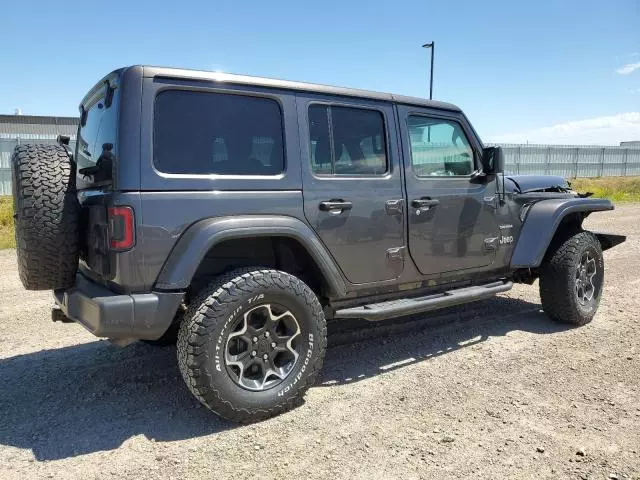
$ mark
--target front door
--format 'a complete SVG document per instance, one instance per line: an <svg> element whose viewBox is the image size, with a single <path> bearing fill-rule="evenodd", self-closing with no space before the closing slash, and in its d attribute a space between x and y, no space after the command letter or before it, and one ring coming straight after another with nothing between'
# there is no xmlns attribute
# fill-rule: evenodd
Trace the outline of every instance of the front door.
<svg viewBox="0 0 640 480"><path fill-rule="evenodd" d="M297 96L302 159L304 210L306 218L350 282L360 284L396 279L404 267L404 232L403 195L398 147L393 108L390 103L350 99L338 99L328 103L325 98L308 95Z"/></svg>
<svg viewBox="0 0 640 480"><path fill-rule="evenodd" d="M480 167L481 146L474 136L463 115L456 113L399 106L400 129L402 138L407 197L409 251L420 272L425 275L486 267L492 264L498 247L499 237L495 212L498 205L496 176L479 177L473 173Z"/></svg>

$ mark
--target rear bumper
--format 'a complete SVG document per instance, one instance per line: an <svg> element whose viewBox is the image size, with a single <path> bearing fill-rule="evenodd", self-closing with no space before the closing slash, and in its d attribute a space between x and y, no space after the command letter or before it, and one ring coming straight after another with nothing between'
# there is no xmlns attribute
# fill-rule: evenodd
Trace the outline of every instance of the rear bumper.
<svg viewBox="0 0 640 480"><path fill-rule="evenodd" d="M99 337L106 337L114 339L143 339L154 340L162 336L171 324L183 298L183 293L177 292L154 292L142 294L117 294L107 288L88 279L81 274L77 274L75 285L68 289L54 291L55 301L67 317L82 325L93 334Z"/></svg>

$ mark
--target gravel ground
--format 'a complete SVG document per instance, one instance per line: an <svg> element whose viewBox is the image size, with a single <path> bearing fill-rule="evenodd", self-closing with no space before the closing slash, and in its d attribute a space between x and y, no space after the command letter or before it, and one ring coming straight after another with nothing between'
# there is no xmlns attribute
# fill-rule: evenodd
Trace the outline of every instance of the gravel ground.
<svg viewBox="0 0 640 480"><path fill-rule="evenodd" d="M640 204L619 206L615 213L595 214L587 220L590 228L627 234L628 242L605 253L606 287L599 313L590 325L578 329L556 324L541 314L537 286L518 286L500 297L433 316L375 326L354 324L331 327L325 368L318 384L308 392L305 404L292 412L256 425L237 427L206 411L190 396L179 375L174 348L156 348L137 343L122 349L93 337L78 325L54 324L49 320L50 293L25 292L18 281L14 251L0 251L0 478L6 480L32 478L286 478L294 476L312 478L640 478Z"/></svg>

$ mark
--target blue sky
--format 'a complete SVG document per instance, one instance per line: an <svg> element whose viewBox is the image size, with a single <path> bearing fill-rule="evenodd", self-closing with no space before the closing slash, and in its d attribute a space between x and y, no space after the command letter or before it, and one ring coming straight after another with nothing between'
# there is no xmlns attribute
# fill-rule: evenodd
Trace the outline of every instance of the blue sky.
<svg viewBox="0 0 640 480"><path fill-rule="evenodd" d="M616 143L621 140L640 139L640 0L592 1L588 0L488 1L376 1L235 1L180 2L111 0L107 2L22 0L3 3L0 37L0 113L11 113L18 107L26 114L76 115L78 101L90 87L106 73L125 64L150 64L224 71L371 89L418 96L428 96L428 51L420 46L427 41L436 41L434 98L461 105L484 140L506 141Z"/></svg>

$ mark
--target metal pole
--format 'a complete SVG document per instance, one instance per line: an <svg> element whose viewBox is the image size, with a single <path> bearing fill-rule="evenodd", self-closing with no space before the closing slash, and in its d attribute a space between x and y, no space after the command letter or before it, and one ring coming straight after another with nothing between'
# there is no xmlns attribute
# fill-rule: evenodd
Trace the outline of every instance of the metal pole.
<svg viewBox="0 0 640 480"><path fill-rule="evenodd" d="M430 76L430 100L433 99L433 82L434 62L434 54L435 46L433 41L431 44L431 55Z"/></svg>
<svg viewBox="0 0 640 480"><path fill-rule="evenodd" d="M423 48L430 48L431 50L430 69L430 82L429 95L430 93L429 100L433 99L433 82L434 62L434 58L435 42L433 41L431 42L423 45Z"/></svg>

